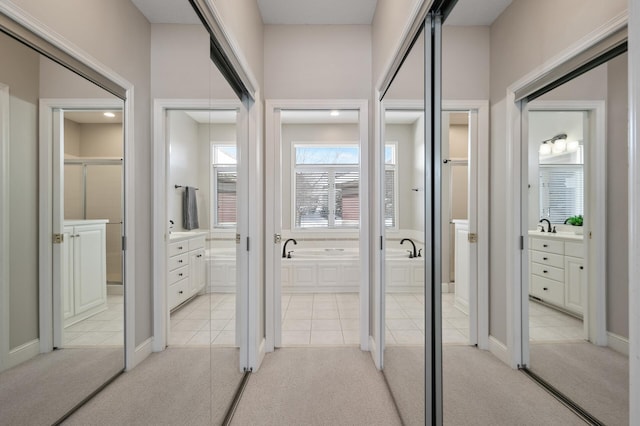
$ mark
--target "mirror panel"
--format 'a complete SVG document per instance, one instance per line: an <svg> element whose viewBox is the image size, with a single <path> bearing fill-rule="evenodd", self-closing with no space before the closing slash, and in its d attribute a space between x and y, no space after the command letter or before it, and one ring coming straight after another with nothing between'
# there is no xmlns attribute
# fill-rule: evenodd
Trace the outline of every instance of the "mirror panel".
<svg viewBox="0 0 640 426"><path fill-rule="evenodd" d="M424 64L424 33L421 32L383 99L384 118L384 184L385 241L384 264L384 304L385 308L383 372L395 400L404 424L425 424L425 339L432 336L425 336L425 260L423 256L425 236L424 221L425 183Z"/></svg>
<svg viewBox="0 0 640 426"><path fill-rule="evenodd" d="M2 138L3 162L2 202L0 218L8 238L4 238L2 266L2 328L0 332L0 424L50 424L57 421L89 395L124 369L124 315L122 257L120 242L123 220L122 150L124 145L121 115L113 124L74 121L65 117L73 104L83 104L83 110L102 116L104 103L113 112L123 111L124 102L4 34L0 34L0 55L7 59L0 68L1 102L9 108L0 110L2 123L7 125L6 138ZM98 146L106 139L117 152L114 170L104 173L96 163L88 174L86 160L103 161L106 154L97 152L81 155L89 145ZM50 266L39 245L47 239L41 239L40 216L53 218L53 231L61 234L59 244L52 244L53 262ZM53 152L54 163L46 164L39 155L48 146ZM65 167L67 150L75 150L76 165ZM40 204L43 195L50 192L53 212ZM39 176L51 173L48 187L39 187ZM59 104L48 103L39 111L39 102L45 98L56 98ZM38 271L50 271L51 276L40 276Z"/></svg>
<svg viewBox="0 0 640 426"><path fill-rule="evenodd" d="M576 403L604 424L626 424L629 406L628 391L628 356L624 354L628 334L627 273L627 136L627 57L625 53L553 90L527 105L529 193L528 200L529 257L528 272L529 289L528 318L530 370Z"/></svg>

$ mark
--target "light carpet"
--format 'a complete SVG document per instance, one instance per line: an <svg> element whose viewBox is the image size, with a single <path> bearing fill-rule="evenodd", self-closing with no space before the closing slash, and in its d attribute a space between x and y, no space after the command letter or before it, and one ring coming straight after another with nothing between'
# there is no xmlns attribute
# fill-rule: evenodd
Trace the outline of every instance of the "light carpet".
<svg viewBox="0 0 640 426"><path fill-rule="evenodd" d="M234 348L203 348L169 348L162 352L152 354L137 367L121 376L67 420L64 425L216 425L221 424L243 375L239 370L238 350Z"/></svg>
<svg viewBox="0 0 640 426"><path fill-rule="evenodd" d="M234 425L401 425L400 420L383 377L373 363L370 353L362 351L356 347L339 347L325 348L314 347L310 348L283 348L266 356L260 370L252 375L232 421Z"/></svg>
<svg viewBox="0 0 640 426"><path fill-rule="evenodd" d="M628 378L629 366L628 358L606 347L600 347L587 342L575 342L571 343L556 343L534 344L530 345L530 360L531 370L544 379L602 422L608 425L628 425L629 403L629 382Z"/></svg>
<svg viewBox="0 0 640 426"><path fill-rule="evenodd" d="M59 419L94 391L124 368L124 352L123 348L60 349L46 354L39 355L15 367L0 374L0 425L50 425Z"/></svg>
<svg viewBox="0 0 640 426"><path fill-rule="evenodd" d="M443 424L451 425L584 425L583 421L548 393L521 372L511 369L488 352L467 346L448 345L443 347ZM422 407L418 402L422 398L424 385L422 348L414 347L390 346L385 351L385 376L392 390L405 425L424 425Z"/></svg>

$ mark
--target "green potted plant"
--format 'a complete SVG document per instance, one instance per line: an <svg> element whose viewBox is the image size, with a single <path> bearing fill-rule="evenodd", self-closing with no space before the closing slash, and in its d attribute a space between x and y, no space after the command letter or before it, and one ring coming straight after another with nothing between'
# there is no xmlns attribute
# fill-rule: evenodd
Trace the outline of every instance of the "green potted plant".
<svg viewBox="0 0 640 426"><path fill-rule="evenodd" d="M566 219L565 224L568 224L574 226L583 226L583 216L581 215L574 215L576 216L572 216Z"/></svg>

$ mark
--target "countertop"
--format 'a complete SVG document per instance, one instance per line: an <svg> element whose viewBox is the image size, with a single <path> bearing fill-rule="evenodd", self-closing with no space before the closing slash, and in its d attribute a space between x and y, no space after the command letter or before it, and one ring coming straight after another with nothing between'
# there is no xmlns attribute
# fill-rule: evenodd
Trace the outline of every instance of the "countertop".
<svg viewBox="0 0 640 426"><path fill-rule="evenodd" d="M181 231L171 232L169 235L169 242L175 242L184 240L201 236L205 236L208 234L208 230L194 230L190 231Z"/></svg>
<svg viewBox="0 0 640 426"><path fill-rule="evenodd" d="M553 233L530 230L528 233L529 237L536 237L548 239L553 239L567 241L583 241L583 234L578 234L567 232L561 232Z"/></svg>

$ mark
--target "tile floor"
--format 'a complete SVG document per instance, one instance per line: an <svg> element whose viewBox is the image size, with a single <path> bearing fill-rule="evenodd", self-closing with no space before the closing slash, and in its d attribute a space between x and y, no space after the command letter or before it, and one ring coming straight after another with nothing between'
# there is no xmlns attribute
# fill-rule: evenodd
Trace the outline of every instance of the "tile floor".
<svg viewBox="0 0 640 426"><path fill-rule="evenodd" d="M530 341L535 342L577 341L584 340L583 321L534 301L529 300L529 323Z"/></svg>
<svg viewBox="0 0 640 426"><path fill-rule="evenodd" d="M420 294L397 294L389 293L386 299L386 341L387 345L418 345L424 343L424 296ZM442 298L442 334L443 344L467 344L469 336L469 320L467 315L454 306L454 293L443 293Z"/></svg>
<svg viewBox="0 0 640 426"><path fill-rule="evenodd" d="M282 346L319 345L359 345L359 297L357 293L319 293L317 294L286 294L282 296Z"/></svg>
<svg viewBox="0 0 640 426"><path fill-rule="evenodd" d="M124 318L123 295L107 295L107 310L99 313L87 319L67 327L63 331L63 347L68 348L79 347L112 346L124 346Z"/></svg>
<svg viewBox="0 0 640 426"><path fill-rule="evenodd" d="M206 346L210 344L220 346L231 347L235 346L236 305L235 294L212 293L198 296L183 307L171 314L168 341L169 346Z"/></svg>

